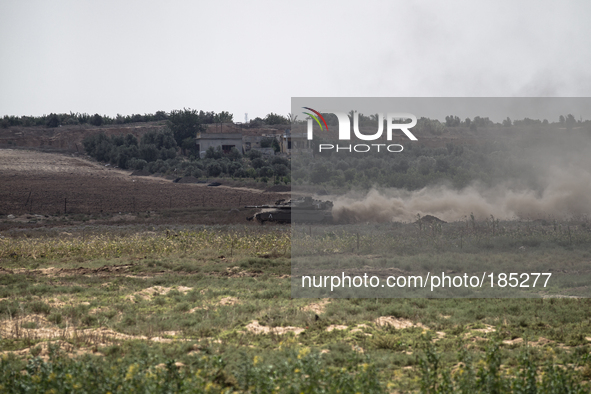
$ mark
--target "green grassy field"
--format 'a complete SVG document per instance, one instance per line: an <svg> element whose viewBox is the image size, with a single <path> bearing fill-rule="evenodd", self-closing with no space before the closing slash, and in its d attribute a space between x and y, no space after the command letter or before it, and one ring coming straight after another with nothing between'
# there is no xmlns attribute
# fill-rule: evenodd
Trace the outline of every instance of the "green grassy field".
<svg viewBox="0 0 591 394"><path fill-rule="evenodd" d="M36 229L11 232L0 240L0 387L2 392L281 392L506 392L543 393L588 392L591 375L591 303L587 298L477 299L373 298L291 299L291 232L289 227L192 226L131 226L123 227L105 226L77 227L64 231ZM505 264L539 261L582 269L591 254L587 230L580 225L553 231L552 224L529 229L508 223L503 231L465 231L460 242L458 232L421 229L409 231L392 227L388 239L382 229L366 227L358 243L334 230L309 238L304 250L314 251L321 241L324 248L339 248L343 260L355 264L370 258L381 266L423 266L437 256L447 265L462 261ZM379 244L394 239L400 244L398 257L381 256ZM515 249L527 244L527 254Z"/></svg>

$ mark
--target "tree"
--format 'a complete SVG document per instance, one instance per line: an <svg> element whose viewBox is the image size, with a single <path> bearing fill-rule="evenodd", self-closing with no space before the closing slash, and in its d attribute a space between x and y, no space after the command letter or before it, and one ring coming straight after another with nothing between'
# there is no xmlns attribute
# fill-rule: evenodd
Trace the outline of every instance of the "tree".
<svg viewBox="0 0 591 394"><path fill-rule="evenodd" d="M274 138L270 137L263 137L260 142L260 146L263 148L268 148L272 147L273 142Z"/></svg>
<svg viewBox="0 0 591 394"><path fill-rule="evenodd" d="M284 176L288 174L289 172L289 170L285 165L281 164L276 164L273 166L274 174L277 176Z"/></svg>
<svg viewBox="0 0 591 394"><path fill-rule="evenodd" d="M261 158L254 158L251 163L253 168L257 169L260 168L264 167L266 164L266 162Z"/></svg>
<svg viewBox="0 0 591 394"><path fill-rule="evenodd" d="M576 124L576 120L572 114L568 114L565 120L565 123L567 130L571 130Z"/></svg>
<svg viewBox="0 0 591 394"><path fill-rule="evenodd" d="M205 158L212 159L220 159L222 156L222 152L219 146L218 149L214 149L213 147L209 147L206 151Z"/></svg>
<svg viewBox="0 0 591 394"><path fill-rule="evenodd" d="M461 123L460 117L451 115L450 116L446 116L446 126L449 127L459 127Z"/></svg>
<svg viewBox="0 0 591 394"><path fill-rule="evenodd" d="M289 166L289 160L286 158L279 156L274 156L270 161L272 165L278 164L282 164L286 166Z"/></svg>
<svg viewBox="0 0 591 394"><path fill-rule="evenodd" d="M288 124L290 123L288 119L280 115L273 113L269 113L264 119L265 124L270 125L284 124Z"/></svg>
<svg viewBox="0 0 591 394"><path fill-rule="evenodd" d="M273 138L272 146L275 152L280 152L281 149L280 148L279 141L275 138Z"/></svg>
<svg viewBox="0 0 591 394"><path fill-rule="evenodd" d="M207 171L209 176L213 176L214 177L219 176L222 172L222 167L217 162L213 162L207 166Z"/></svg>
<svg viewBox="0 0 591 394"><path fill-rule="evenodd" d="M164 111L157 111L154 115L154 120L156 121L165 120L168 118L168 114Z"/></svg>
<svg viewBox="0 0 591 394"><path fill-rule="evenodd" d="M227 111L222 111L215 116L216 123L229 123L233 122L233 114L231 114Z"/></svg>
<svg viewBox="0 0 591 394"><path fill-rule="evenodd" d="M58 127L60 123L60 122L59 118L57 114L51 113L47 119L46 126L52 128Z"/></svg>
<svg viewBox="0 0 591 394"><path fill-rule="evenodd" d="M158 150L154 144L142 144L142 145L139 150L139 157L147 162L152 162L157 160L158 158Z"/></svg>
<svg viewBox="0 0 591 394"><path fill-rule="evenodd" d="M175 139L172 133L168 130L161 130L157 131L151 131L147 133L142 136L141 141L141 145L147 145L151 144L155 145L158 150L163 149L177 148L177 144Z"/></svg>
<svg viewBox="0 0 591 394"><path fill-rule="evenodd" d="M244 155L247 157L252 160L262 157L262 153L260 151L254 150L250 150Z"/></svg>
<svg viewBox="0 0 591 394"><path fill-rule="evenodd" d="M196 139L188 137L190 138L185 138L182 142L181 147L183 156L184 155L193 155L198 154L197 150L197 146L195 142L195 140Z"/></svg>
<svg viewBox="0 0 591 394"><path fill-rule="evenodd" d="M186 109L181 110L175 110L171 112L168 118L168 125L172 132L177 145L181 147L184 139L196 137L197 132L203 132L207 129L200 123L200 117L196 110Z"/></svg>
<svg viewBox="0 0 591 394"><path fill-rule="evenodd" d="M237 161L241 159L242 157L242 156L238 150L234 147L232 147L230 151L226 156L229 159L233 161Z"/></svg>
<svg viewBox="0 0 591 394"><path fill-rule="evenodd" d="M269 177L273 176L274 172L273 168L269 166L263 166L265 167L261 167L258 171L259 176L262 177Z"/></svg>
<svg viewBox="0 0 591 394"><path fill-rule="evenodd" d="M242 169L242 164L238 162L232 162L228 167L228 174L232 176L233 176L237 173L236 172Z"/></svg>
<svg viewBox="0 0 591 394"><path fill-rule="evenodd" d="M86 136L82 141L85 151L91 156L96 158L96 154L97 148L103 141L106 141L109 146L109 137L103 132L100 133Z"/></svg>
<svg viewBox="0 0 591 394"><path fill-rule="evenodd" d="M138 142L137 137L130 133L128 133L125 137L125 145L128 146L138 146Z"/></svg>
<svg viewBox="0 0 591 394"><path fill-rule="evenodd" d="M95 126L101 126L103 123L103 117L97 113L91 117L89 121L89 123Z"/></svg>

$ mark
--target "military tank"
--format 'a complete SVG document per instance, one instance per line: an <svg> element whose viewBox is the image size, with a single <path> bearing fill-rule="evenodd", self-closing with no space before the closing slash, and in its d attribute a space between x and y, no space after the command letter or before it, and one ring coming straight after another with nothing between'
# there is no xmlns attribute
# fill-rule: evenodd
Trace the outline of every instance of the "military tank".
<svg viewBox="0 0 591 394"><path fill-rule="evenodd" d="M295 222L302 223L328 223L332 222L332 213L333 203L330 201L324 201L316 200L311 197L305 197L298 199L294 199L287 201L283 199L276 201L274 205L248 206L244 208L252 208L261 209L261 211L246 219L250 221L255 220L262 224L266 222L287 223Z"/></svg>

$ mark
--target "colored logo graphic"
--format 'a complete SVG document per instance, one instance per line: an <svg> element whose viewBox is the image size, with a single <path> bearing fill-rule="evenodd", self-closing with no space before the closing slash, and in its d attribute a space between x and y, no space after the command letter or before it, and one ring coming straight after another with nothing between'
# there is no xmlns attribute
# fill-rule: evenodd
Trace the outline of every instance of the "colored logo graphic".
<svg viewBox="0 0 591 394"><path fill-rule="evenodd" d="M313 113L303 112L303 113L309 116L314 119L319 126L320 126L321 130L323 130L322 124L320 122L318 118L319 116L327 130L328 132L328 127L326 122L323 116L317 111L311 108L307 107L301 107L314 113L312 114ZM317 116L313 115L316 114Z"/></svg>

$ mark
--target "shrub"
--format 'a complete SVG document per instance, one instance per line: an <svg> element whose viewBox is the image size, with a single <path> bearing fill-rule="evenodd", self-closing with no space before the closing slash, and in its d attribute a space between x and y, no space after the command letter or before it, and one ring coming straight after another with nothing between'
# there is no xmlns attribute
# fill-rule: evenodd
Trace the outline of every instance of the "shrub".
<svg viewBox="0 0 591 394"><path fill-rule="evenodd" d="M221 159L222 155L222 153L221 149L214 149L213 147L209 147L206 151L205 158L210 159Z"/></svg>
<svg viewBox="0 0 591 394"><path fill-rule="evenodd" d="M97 113L90 118L89 123L95 126L101 126L103 123L103 117L101 116Z"/></svg>
<svg viewBox="0 0 591 394"><path fill-rule="evenodd" d="M280 115L273 113L269 113L264 119L265 124L270 125L284 124L288 124L290 123L288 119L287 118Z"/></svg>
<svg viewBox="0 0 591 394"><path fill-rule="evenodd" d="M46 126L52 128L58 127L60 123L60 120L57 114L52 113L52 114L49 115L46 122Z"/></svg>
<svg viewBox="0 0 591 394"><path fill-rule="evenodd" d="M238 171L242 169L242 164L238 162L232 162L228 167L227 172L228 174L233 176Z"/></svg>
<svg viewBox="0 0 591 394"><path fill-rule="evenodd" d="M247 176L253 178L253 179L257 177L257 172L254 168L250 168L245 172L247 172Z"/></svg>
<svg viewBox="0 0 591 394"><path fill-rule="evenodd" d="M261 168L266 165L266 163L263 159L259 157L252 160L252 164L251 162L253 168L257 169Z"/></svg>
<svg viewBox="0 0 591 394"><path fill-rule="evenodd" d="M288 174L289 172L289 170L285 165L281 164L275 164L273 167L274 174L277 176L284 176Z"/></svg>
<svg viewBox="0 0 591 394"><path fill-rule="evenodd" d="M128 167L135 170L141 170L145 168L147 164L147 163L145 160L136 158L133 158L128 161Z"/></svg>
<svg viewBox="0 0 591 394"><path fill-rule="evenodd" d="M226 157L231 160L236 161L241 159L242 157L241 153L234 147L232 147L230 152Z"/></svg>
<svg viewBox="0 0 591 394"><path fill-rule="evenodd" d="M51 307L47 304L41 301L34 301L29 304L29 309L34 313L40 314L44 314L46 315L50 313Z"/></svg>
<svg viewBox="0 0 591 394"><path fill-rule="evenodd" d="M270 166L266 166L261 168L258 170L258 175L262 177L272 177L274 174L273 168L270 167Z"/></svg>
<svg viewBox="0 0 591 394"><path fill-rule="evenodd" d="M275 138L269 137L264 137L266 138L262 138L260 142L260 146L263 148L268 148L272 147L273 139Z"/></svg>
<svg viewBox="0 0 591 394"><path fill-rule="evenodd" d="M244 155L251 160L253 160L257 158L261 158L262 157L262 153L256 150L250 150Z"/></svg>
<svg viewBox="0 0 591 394"><path fill-rule="evenodd" d="M157 160L159 155L159 154L158 150L154 144L148 144L146 145L142 145L139 150L139 158L147 162L153 162Z"/></svg>
<svg viewBox="0 0 591 394"><path fill-rule="evenodd" d="M273 165L279 164L283 165L287 167L289 166L289 160L283 157L279 156L275 156L271 158L270 163Z"/></svg>
<svg viewBox="0 0 591 394"><path fill-rule="evenodd" d="M236 171L233 175L234 177L243 178L248 177L248 175L247 171L242 168L241 168L237 170Z"/></svg>
<svg viewBox="0 0 591 394"><path fill-rule="evenodd" d="M207 167L207 172L209 176L215 177L219 176L222 172L222 168L221 165L215 162L210 164Z"/></svg>

